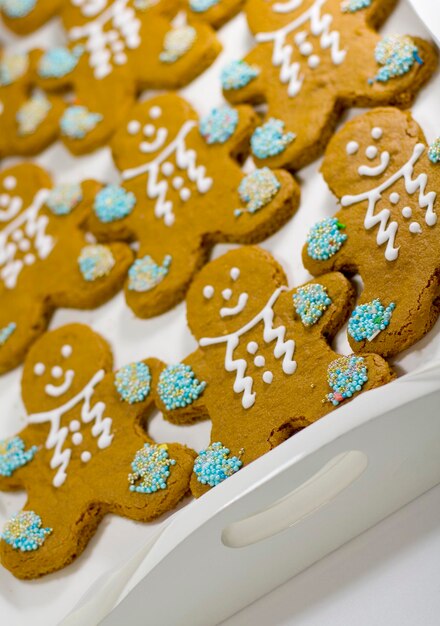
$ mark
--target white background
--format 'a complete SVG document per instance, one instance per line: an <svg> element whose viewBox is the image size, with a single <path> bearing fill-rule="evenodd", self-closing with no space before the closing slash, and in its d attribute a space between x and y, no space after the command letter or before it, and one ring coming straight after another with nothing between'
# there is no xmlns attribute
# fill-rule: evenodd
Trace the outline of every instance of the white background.
<svg viewBox="0 0 440 626"><path fill-rule="evenodd" d="M276 591L228 621L229 625L247 624L348 625L410 625L437 626L440 622L440 487L320 562ZM0 623L9 626L20 626L25 623L45 626L57 623L73 606L97 576L118 564L122 555L129 556L146 540L154 527L139 524L109 516L103 523L83 556L63 571L35 582L18 582L7 571L0 568ZM52 328L73 320L89 323L113 344L116 367L133 360L155 355L170 363L181 359L193 349L194 342L186 329L184 304L155 320L136 320L126 307L121 294L106 306L92 312L58 311L51 323ZM300 253L306 232L315 221L334 212L336 205L318 172L319 162L299 172L298 178L302 186L302 203L297 215L282 231L263 244L284 265L293 286L308 280L308 275L302 267ZM241 57L253 44L242 15L221 30L220 36L225 50L213 67L183 92L202 115L221 101L218 79L220 68L227 60ZM82 159L73 159L59 143L35 159L53 172L58 183L93 176L107 181L118 180L118 174L112 164L108 148ZM16 433L24 423L24 413L19 398L20 369L0 378L0 437ZM438 74L417 100L413 113L431 141L439 134L440 78ZM181 429L163 423L158 415L150 423L150 434L160 441L180 440L200 450L209 440L209 423ZM439 324L428 337L399 359L398 367L402 372L413 368L439 350ZM383 32L407 32L426 36L426 32L405 2L401 2ZM2 32L15 49L64 41L58 23L54 22L23 42ZM0 494L0 524L24 504L24 494ZM338 343L339 350L347 349L342 333ZM217 246L215 256L226 250L227 246ZM357 113L353 110L344 119ZM5 161L3 167L15 161Z"/></svg>

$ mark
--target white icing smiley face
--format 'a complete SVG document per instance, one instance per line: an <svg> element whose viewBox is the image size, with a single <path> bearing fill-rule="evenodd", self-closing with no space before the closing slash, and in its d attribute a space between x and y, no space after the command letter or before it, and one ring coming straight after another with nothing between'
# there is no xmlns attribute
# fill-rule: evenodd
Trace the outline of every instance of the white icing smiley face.
<svg viewBox="0 0 440 626"><path fill-rule="evenodd" d="M54 382L47 383L44 388L46 395L55 398L61 397L69 391L72 385L76 373L71 369L64 370L60 365L56 365L51 368L50 373ZM67 344L62 346L60 353L61 359L68 359L72 354L73 350L71 345ZM46 371L46 365L42 362L37 362L34 367L33 371L36 376L40 377L44 375Z"/></svg>
<svg viewBox="0 0 440 626"><path fill-rule="evenodd" d="M154 153L163 147L168 137L168 130L165 128L156 126L156 122L162 117L162 109L158 106L152 106L147 113L149 118L144 125L139 119L133 119L128 122L126 129L128 134L132 136L136 136L140 141L138 148L141 153L146 154Z"/></svg>
<svg viewBox="0 0 440 626"><path fill-rule="evenodd" d="M383 130L379 127L374 127L371 131L371 136L372 142L365 150L364 156L365 156L367 160L365 164L360 165L357 170L359 175L363 177L374 177L382 175L388 167L390 162L390 155L388 151L380 152L377 143L383 136ZM346 148L346 152L348 156L354 156L358 154L360 149L360 144L356 141L352 140L347 143ZM368 165L368 160L372 164Z"/></svg>
<svg viewBox="0 0 440 626"><path fill-rule="evenodd" d="M234 301L233 296L233 291L229 286L221 291L222 300L225 305L221 307L218 314L221 318L235 317L244 311L246 307L249 298L248 293L242 291ZM206 285L203 289L203 296L205 300L211 300L215 294L215 288L211 285ZM233 284L240 277L240 269L234 266L230 271L229 276ZM228 306L231 300L232 306Z"/></svg>

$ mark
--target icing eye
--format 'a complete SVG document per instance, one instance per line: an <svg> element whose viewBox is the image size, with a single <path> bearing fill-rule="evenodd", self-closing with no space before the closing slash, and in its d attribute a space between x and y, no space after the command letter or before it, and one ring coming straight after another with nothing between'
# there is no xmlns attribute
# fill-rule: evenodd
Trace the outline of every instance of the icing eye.
<svg viewBox="0 0 440 626"><path fill-rule="evenodd" d="M127 125L127 131L130 135L134 135L138 133L140 131L141 125L139 121L137 120L131 120Z"/></svg>
<svg viewBox="0 0 440 626"><path fill-rule="evenodd" d="M213 286L209 285L206 285L203 290L203 294L204 298L209 300L210 299L213 297L215 291Z"/></svg>
<svg viewBox="0 0 440 626"><path fill-rule="evenodd" d="M222 293L223 299L227 301L231 298L232 294L232 290L228 288L228 289L223 290Z"/></svg>
<svg viewBox="0 0 440 626"><path fill-rule="evenodd" d="M359 149L359 144L355 141L350 141L348 144L347 142L346 151L348 155L353 155L357 153Z"/></svg>
<svg viewBox="0 0 440 626"><path fill-rule="evenodd" d="M150 124L146 124L143 128L143 132L144 136L149 137L149 138L153 137L155 133L155 129L154 125Z"/></svg>
<svg viewBox="0 0 440 626"><path fill-rule="evenodd" d="M52 368L51 373L52 377L57 378L61 378L63 371L61 367L57 366L56 366Z"/></svg>
<svg viewBox="0 0 440 626"><path fill-rule="evenodd" d="M150 118L153 119L157 119L161 117L162 113L162 112L161 108L157 106L154 106L150 109L149 114Z"/></svg>
<svg viewBox="0 0 440 626"><path fill-rule="evenodd" d="M379 127L374 127L371 132L371 135L373 139L378 140L382 137L383 133L383 130Z"/></svg>
<svg viewBox="0 0 440 626"><path fill-rule="evenodd" d="M45 366L43 363L39 362L40 363L36 363L34 367L34 374L38 376L42 376L44 374L45 370Z"/></svg>
<svg viewBox="0 0 440 626"><path fill-rule="evenodd" d="M12 190L16 187L17 181L15 177L11 176L7 176L3 181L3 185L6 190Z"/></svg>
<svg viewBox="0 0 440 626"><path fill-rule="evenodd" d="M239 278L240 274L240 272L239 268L235 267L233 268L232 268L230 272L230 276L233 281L235 281Z"/></svg>
<svg viewBox="0 0 440 626"><path fill-rule="evenodd" d="M66 358L70 357L73 351L72 346L65 344L61 349L61 355L64 357L62 358Z"/></svg>
<svg viewBox="0 0 440 626"><path fill-rule="evenodd" d="M372 146L368 146L365 152L366 155L368 159L372 160L377 157L378 151L378 149L374 146L370 145Z"/></svg>

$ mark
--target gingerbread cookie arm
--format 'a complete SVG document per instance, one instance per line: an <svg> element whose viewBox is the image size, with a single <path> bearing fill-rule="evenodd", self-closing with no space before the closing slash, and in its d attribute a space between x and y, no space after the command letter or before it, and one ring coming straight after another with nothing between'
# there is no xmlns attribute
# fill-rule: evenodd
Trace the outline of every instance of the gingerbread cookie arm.
<svg viewBox="0 0 440 626"><path fill-rule="evenodd" d="M266 56L260 48L256 47L241 61L233 61L222 69L221 79L223 90L223 95L230 103L235 105L245 103L256 105L266 102L266 78L262 69L266 61Z"/></svg>

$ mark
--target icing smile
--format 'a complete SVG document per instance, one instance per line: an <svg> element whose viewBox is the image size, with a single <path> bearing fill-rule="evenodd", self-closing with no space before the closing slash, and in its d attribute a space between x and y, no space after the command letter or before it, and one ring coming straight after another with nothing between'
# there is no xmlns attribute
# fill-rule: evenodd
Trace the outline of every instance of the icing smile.
<svg viewBox="0 0 440 626"><path fill-rule="evenodd" d="M233 316L237 315L242 312L245 308L247 304L248 298L248 294L244 292L239 295L237 306L233 307L225 307L221 308L220 312L220 316L223 317Z"/></svg>
<svg viewBox="0 0 440 626"><path fill-rule="evenodd" d="M62 395L67 392L70 388L72 384L75 374L73 370L67 370L64 377L64 381L58 385L49 384L45 385L45 391L47 395L54 397L58 397Z"/></svg>

